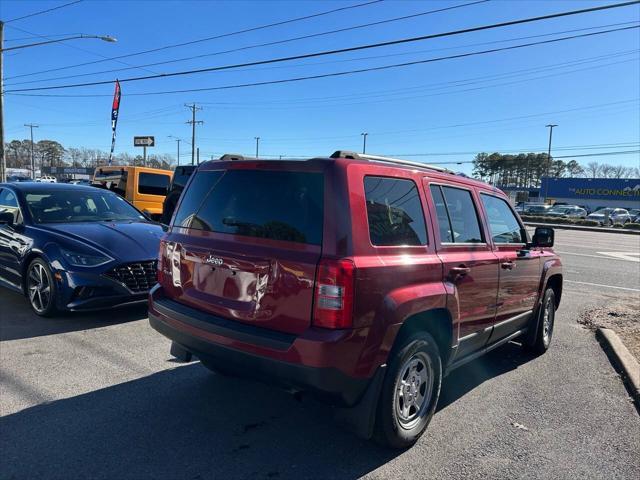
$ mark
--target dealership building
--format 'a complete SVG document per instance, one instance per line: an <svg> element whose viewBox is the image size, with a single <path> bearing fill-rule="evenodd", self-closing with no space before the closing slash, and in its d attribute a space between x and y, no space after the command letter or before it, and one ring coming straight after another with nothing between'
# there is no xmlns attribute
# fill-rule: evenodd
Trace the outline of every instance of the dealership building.
<svg viewBox="0 0 640 480"><path fill-rule="evenodd" d="M539 195L549 202L553 201L586 206L592 209L600 207L615 207L628 209L635 208L640 208L640 179L579 178L548 178L544 177Z"/></svg>
<svg viewBox="0 0 640 480"><path fill-rule="evenodd" d="M607 207L613 207L629 209L640 209L640 179L579 178L565 178L543 177L540 188L534 188L498 187L507 193L514 203L522 201L537 202L555 203L557 202L587 207L591 211L598 208Z"/></svg>

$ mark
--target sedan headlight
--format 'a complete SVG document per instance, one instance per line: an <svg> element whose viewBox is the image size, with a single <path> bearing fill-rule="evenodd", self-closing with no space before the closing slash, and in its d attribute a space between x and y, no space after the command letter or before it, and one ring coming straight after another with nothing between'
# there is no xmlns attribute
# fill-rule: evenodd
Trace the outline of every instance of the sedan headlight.
<svg viewBox="0 0 640 480"><path fill-rule="evenodd" d="M93 267L99 266L107 263L113 260L111 257L104 255L93 255L85 253L77 252L61 249L61 251L66 261L72 266Z"/></svg>

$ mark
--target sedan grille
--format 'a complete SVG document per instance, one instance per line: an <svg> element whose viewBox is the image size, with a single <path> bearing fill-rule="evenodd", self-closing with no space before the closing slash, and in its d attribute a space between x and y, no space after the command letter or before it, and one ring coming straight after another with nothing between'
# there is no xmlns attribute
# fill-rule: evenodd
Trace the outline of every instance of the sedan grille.
<svg viewBox="0 0 640 480"><path fill-rule="evenodd" d="M140 262L121 265L113 268L106 273L107 276L127 286L127 288L133 292L145 292L151 289L157 281L157 260Z"/></svg>

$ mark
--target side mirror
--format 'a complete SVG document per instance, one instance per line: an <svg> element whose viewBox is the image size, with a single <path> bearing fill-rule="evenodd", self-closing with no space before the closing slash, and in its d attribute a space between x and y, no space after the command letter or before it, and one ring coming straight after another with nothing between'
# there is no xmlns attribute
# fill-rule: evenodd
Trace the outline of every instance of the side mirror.
<svg viewBox="0 0 640 480"><path fill-rule="evenodd" d="M2 211L4 212L0 212L0 224L5 224L9 226L13 226L14 222L14 214L10 212L6 211Z"/></svg>
<svg viewBox="0 0 640 480"><path fill-rule="evenodd" d="M537 227L533 236L532 245L534 247L553 247L555 234L553 229L548 227Z"/></svg>

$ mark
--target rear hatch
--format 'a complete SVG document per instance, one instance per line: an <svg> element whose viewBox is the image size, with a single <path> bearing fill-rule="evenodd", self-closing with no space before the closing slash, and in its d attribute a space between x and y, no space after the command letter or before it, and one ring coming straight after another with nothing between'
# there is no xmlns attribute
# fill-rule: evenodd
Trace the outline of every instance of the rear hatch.
<svg viewBox="0 0 640 480"><path fill-rule="evenodd" d="M197 171L184 193L174 220L173 228L163 243L161 282L168 297L210 314L269 329L296 334L303 332L311 324L315 270L321 255L323 224L324 177L322 172L303 170L293 162L239 162L231 167L229 163L211 164ZM291 166L289 170L275 169L272 163Z"/></svg>

